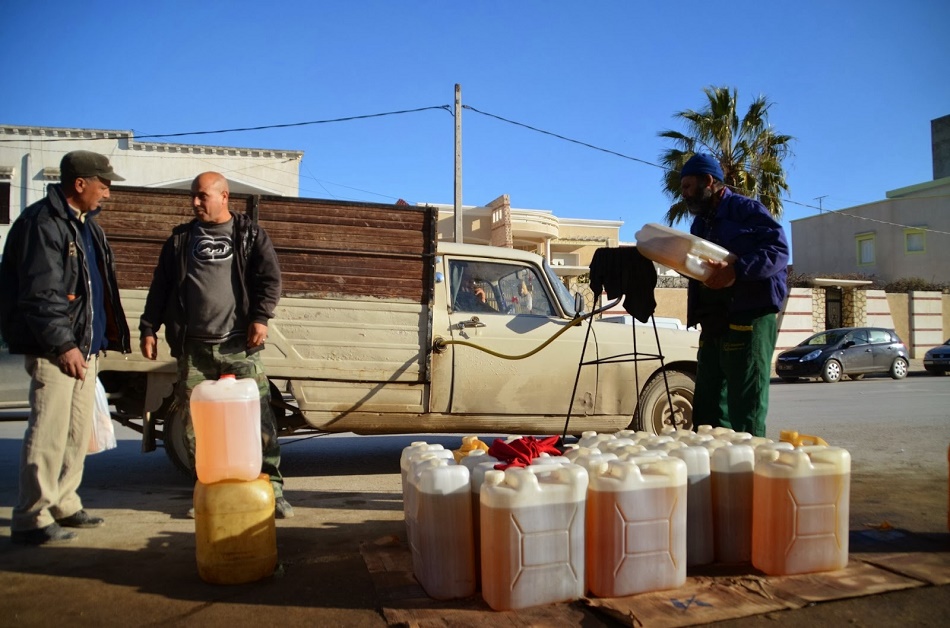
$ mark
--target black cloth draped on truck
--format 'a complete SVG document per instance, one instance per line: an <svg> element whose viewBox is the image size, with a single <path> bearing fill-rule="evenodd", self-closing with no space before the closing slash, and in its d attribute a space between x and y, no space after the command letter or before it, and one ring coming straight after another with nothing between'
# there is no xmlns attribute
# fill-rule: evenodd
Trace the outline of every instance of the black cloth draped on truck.
<svg viewBox="0 0 950 628"><path fill-rule="evenodd" d="M605 291L610 300L624 295L623 308L642 323L647 323L657 307L654 292L657 281L657 274L653 262L646 258L634 247L621 247L617 248L600 248L596 250L590 264L590 285L596 300Z"/></svg>

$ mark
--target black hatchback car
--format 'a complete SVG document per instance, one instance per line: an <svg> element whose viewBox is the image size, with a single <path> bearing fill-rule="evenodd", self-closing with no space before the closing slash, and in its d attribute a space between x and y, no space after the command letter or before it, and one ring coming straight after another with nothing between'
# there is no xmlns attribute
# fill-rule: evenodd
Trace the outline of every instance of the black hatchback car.
<svg viewBox="0 0 950 628"><path fill-rule="evenodd" d="M781 353L776 361L776 373L783 381L790 382L803 378L820 378L826 382L833 383L839 381L845 375L854 380L860 379L867 373L886 373L896 380L906 376L908 371L907 348L893 330L881 328L862 327L826 330L813 335L797 346Z"/></svg>

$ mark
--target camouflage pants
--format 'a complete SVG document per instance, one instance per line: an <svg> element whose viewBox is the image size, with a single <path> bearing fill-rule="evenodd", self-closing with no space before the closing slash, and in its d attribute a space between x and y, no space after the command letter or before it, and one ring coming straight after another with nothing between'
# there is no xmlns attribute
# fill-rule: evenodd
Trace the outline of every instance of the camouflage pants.
<svg viewBox="0 0 950 628"><path fill-rule="evenodd" d="M263 368L259 352L248 355L246 351L246 339L241 335L218 344L189 340L185 341L184 352L178 359L178 381L176 389L176 405L184 417L185 431L189 446L189 461L194 469L195 438L190 411L190 396L195 387L203 381L218 379L221 375L232 374L239 378L250 378L256 381L261 399L261 425L263 461L262 472L269 475L276 499L283 495L283 479L279 471L280 449L277 433L276 420L270 405L270 393L269 384Z"/></svg>

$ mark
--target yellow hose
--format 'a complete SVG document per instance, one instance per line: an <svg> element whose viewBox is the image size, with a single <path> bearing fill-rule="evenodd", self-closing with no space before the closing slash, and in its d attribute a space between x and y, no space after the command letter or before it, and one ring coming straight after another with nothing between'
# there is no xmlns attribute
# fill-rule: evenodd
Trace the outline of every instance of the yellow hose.
<svg viewBox="0 0 950 628"><path fill-rule="evenodd" d="M467 346L484 352L499 358L509 360L518 360L527 358L539 352L572 327L577 325L594 314L594 312L576 317L565 326L536 348L526 353L519 355L508 355L497 352L467 341L459 340L446 340L438 337L434 342L436 350L448 345Z"/></svg>

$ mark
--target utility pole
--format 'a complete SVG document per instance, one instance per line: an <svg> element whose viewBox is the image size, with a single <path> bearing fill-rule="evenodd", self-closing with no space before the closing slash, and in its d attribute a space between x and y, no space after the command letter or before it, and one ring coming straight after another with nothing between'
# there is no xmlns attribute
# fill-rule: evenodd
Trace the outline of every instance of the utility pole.
<svg viewBox="0 0 950 628"><path fill-rule="evenodd" d="M814 200L818 201L819 207L819 213L821 214L823 210L822 209L822 199L828 196L829 195L821 195L823 196L816 197L812 200Z"/></svg>
<svg viewBox="0 0 950 628"><path fill-rule="evenodd" d="M462 223L462 155L461 132L461 116L462 112L461 99L461 88L460 84L455 84L455 105L454 109L455 127L455 147L454 170L454 222L455 242L459 243L463 242Z"/></svg>

